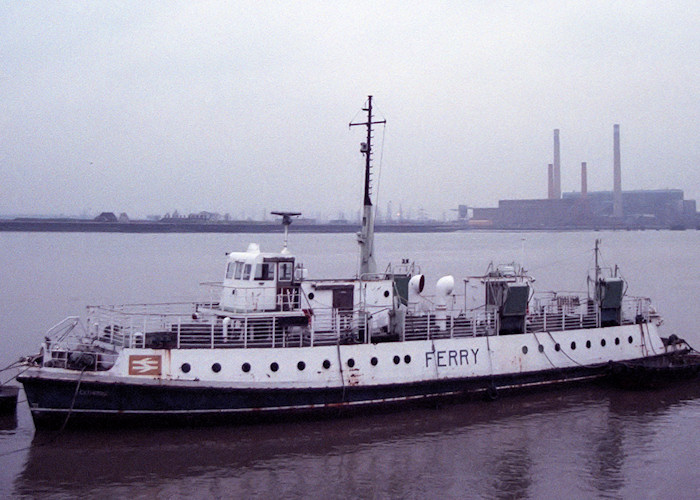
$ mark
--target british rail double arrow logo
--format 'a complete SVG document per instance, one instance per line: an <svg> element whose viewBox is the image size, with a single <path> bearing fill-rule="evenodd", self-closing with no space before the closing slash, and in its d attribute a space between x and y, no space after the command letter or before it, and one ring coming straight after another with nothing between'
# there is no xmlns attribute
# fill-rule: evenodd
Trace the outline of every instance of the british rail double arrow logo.
<svg viewBox="0 0 700 500"><path fill-rule="evenodd" d="M161 356L149 355L131 355L129 358L129 375L161 375Z"/></svg>

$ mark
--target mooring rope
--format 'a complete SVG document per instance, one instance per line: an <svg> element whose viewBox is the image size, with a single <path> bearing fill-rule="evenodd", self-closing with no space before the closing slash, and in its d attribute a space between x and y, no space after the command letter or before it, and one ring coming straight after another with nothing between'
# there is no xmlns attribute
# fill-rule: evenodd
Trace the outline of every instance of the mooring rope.
<svg viewBox="0 0 700 500"><path fill-rule="evenodd" d="M566 353L563 347L559 343L560 347L560 351L558 352L561 352L570 360L574 363L579 366L585 366L572 358ZM558 344L551 334L551 332L547 331L549 332L546 332L550 337L556 346Z"/></svg>
<svg viewBox="0 0 700 500"><path fill-rule="evenodd" d="M486 337L487 349L489 364L489 375L490 385L486 389L486 393L488 397L492 400L498 399L498 394L496 385L494 380L493 365L492 359L489 339L490 335L487 334Z"/></svg>
<svg viewBox="0 0 700 500"><path fill-rule="evenodd" d="M344 375L342 366L342 362L340 350L340 341L339 339L337 345L336 343L337 350L337 354L339 366L339 371L341 380L342 390L341 403L344 403L345 401L346 388L344 379Z"/></svg>
<svg viewBox="0 0 700 500"><path fill-rule="evenodd" d="M47 445L52 443L62 434L65 429L69 419L72 413L82 380L82 376L86 369L87 368L83 368L80 373L76 386L69 410L63 423L61 427L54 437L48 441L39 445L42 446ZM32 445L14 450L8 451L9 452L0 453L0 457L4 457L21 452L29 450L36 445ZM31 367L28 367L20 373L22 373ZM21 401L23 402L27 400Z"/></svg>
<svg viewBox="0 0 700 500"><path fill-rule="evenodd" d="M77 382L75 391L72 399L71 404L65 419L61 427L58 432L56 437L61 434L64 430L66 426L74 408L75 401L76 401L79 390L81 383L83 374L87 368L83 368L81 371Z"/></svg>
<svg viewBox="0 0 700 500"><path fill-rule="evenodd" d="M538 348L542 346L542 354L544 354L549 363L555 368L558 368L551 360L547 354L543 344L540 342L536 335L536 333L532 332L533 337L534 337L538 344Z"/></svg>
<svg viewBox="0 0 700 500"><path fill-rule="evenodd" d="M653 342L650 335L649 328L649 324L650 323L646 322L644 323L640 323L641 328L640 328L642 335L642 341L645 347L646 347L645 333L645 327L646 329L646 336L649 337L649 345L654 355L658 355L659 354L656 350L653 345ZM648 352L648 347L647 350Z"/></svg>
<svg viewBox="0 0 700 500"><path fill-rule="evenodd" d="M0 372L3 372L13 368L20 363L24 361L24 360L25 359L21 358L16 361L13 362L9 365L4 368L0 369Z"/></svg>
<svg viewBox="0 0 700 500"><path fill-rule="evenodd" d="M13 376L11 378L4 382L0 383L0 386L5 385L14 380L19 376L30 368L31 368L31 365L28 365L27 367L19 371Z"/></svg>

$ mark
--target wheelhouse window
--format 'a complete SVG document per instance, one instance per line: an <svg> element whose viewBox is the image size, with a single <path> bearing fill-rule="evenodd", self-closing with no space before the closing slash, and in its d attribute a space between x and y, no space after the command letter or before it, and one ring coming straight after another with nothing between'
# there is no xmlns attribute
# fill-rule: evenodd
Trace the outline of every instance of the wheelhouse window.
<svg viewBox="0 0 700 500"><path fill-rule="evenodd" d="M233 278L235 267L235 262L229 262L227 266L226 273L226 279L230 279Z"/></svg>
<svg viewBox="0 0 700 500"><path fill-rule="evenodd" d="M244 266L242 279L244 280L248 280L250 279L251 271L251 264L245 264Z"/></svg>
<svg viewBox="0 0 700 500"><path fill-rule="evenodd" d="M239 261L236 262L235 273L234 278L237 280L241 279L243 270L243 262L237 262Z"/></svg>
<svg viewBox="0 0 700 500"><path fill-rule="evenodd" d="M293 262L279 262L279 281L292 281L293 266Z"/></svg>
<svg viewBox="0 0 700 500"><path fill-rule="evenodd" d="M260 281L268 281L274 279L274 266L269 263L258 264L255 268L254 279Z"/></svg>

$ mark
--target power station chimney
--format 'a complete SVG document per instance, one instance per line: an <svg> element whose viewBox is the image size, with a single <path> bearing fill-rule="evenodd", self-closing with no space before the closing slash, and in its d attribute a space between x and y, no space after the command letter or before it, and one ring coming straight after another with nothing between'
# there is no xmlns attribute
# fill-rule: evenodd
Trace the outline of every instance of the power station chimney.
<svg viewBox="0 0 700 500"><path fill-rule="evenodd" d="M554 157L553 170L554 168L553 177L553 198L557 199L561 199L561 177L560 154L560 150L559 129L554 129Z"/></svg>
<svg viewBox="0 0 700 500"><path fill-rule="evenodd" d="M584 198L587 196L587 163L582 161L581 166L581 197Z"/></svg>
<svg viewBox="0 0 700 500"><path fill-rule="evenodd" d="M547 194L548 199L552 199L554 198L553 189L553 164L548 164L548 196Z"/></svg>
<svg viewBox="0 0 700 500"><path fill-rule="evenodd" d="M613 217L623 217L622 202L621 175L620 144L620 137L619 124L614 124L614 175L613 198Z"/></svg>

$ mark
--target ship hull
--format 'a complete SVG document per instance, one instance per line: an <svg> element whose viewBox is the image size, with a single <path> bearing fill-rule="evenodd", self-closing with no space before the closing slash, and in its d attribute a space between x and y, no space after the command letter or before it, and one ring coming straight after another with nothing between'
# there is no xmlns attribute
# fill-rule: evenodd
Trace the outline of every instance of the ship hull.
<svg viewBox="0 0 700 500"><path fill-rule="evenodd" d="M46 366L31 367L17 379L23 383L30 409L37 428L72 426L84 427L119 424L156 425L254 422L293 418L301 416L336 416L413 405L433 405L473 398L493 399L507 393L529 391L566 384L585 383L608 377L612 363L637 361L669 355L654 327L634 325L606 328L494 336L295 348L201 349L123 349L111 368L101 371L84 367L71 369Z"/></svg>
<svg viewBox="0 0 700 500"><path fill-rule="evenodd" d="M38 376L22 378L36 429L53 429L65 426L83 428L122 425L160 426L165 425L196 425L250 423L293 419L311 416L321 418L395 409L403 407L447 404L476 398L490 400L506 394L538 390L561 385L587 383L607 377L608 364L593 365L516 374L358 387L263 389L243 389L220 387L192 387L174 383L146 384L91 381L62 380Z"/></svg>

